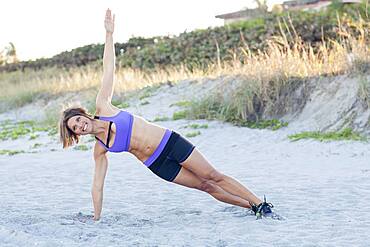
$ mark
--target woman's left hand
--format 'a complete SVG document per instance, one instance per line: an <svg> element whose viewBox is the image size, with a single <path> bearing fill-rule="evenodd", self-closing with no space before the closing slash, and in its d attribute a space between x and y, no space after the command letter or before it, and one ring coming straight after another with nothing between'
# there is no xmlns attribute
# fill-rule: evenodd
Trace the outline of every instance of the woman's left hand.
<svg viewBox="0 0 370 247"><path fill-rule="evenodd" d="M107 9L105 17L105 23L104 21L106 32L111 33L115 32L114 31L114 24L115 20L115 16L114 14L112 18L111 10L109 9Z"/></svg>

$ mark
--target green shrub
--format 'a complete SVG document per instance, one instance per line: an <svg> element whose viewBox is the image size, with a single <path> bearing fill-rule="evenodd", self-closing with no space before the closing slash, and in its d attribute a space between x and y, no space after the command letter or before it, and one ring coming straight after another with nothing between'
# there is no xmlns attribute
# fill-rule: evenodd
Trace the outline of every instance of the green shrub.
<svg viewBox="0 0 370 247"><path fill-rule="evenodd" d="M178 112L174 112L173 115L172 119L175 120L183 119L186 118L187 114L187 111L180 111Z"/></svg>
<svg viewBox="0 0 370 247"><path fill-rule="evenodd" d="M325 141L334 141L345 140L362 141L366 141L366 138L355 132L351 129L350 128L346 128L341 131L337 132L330 132L312 131L308 131L296 134L290 135L289 134L288 138L293 141L297 141L303 139L314 139L322 142Z"/></svg>
<svg viewBox="0 0 370 247"><path fill-rule="evenodd" d="M168 121L171 119L168 117L164 116L162 117L154 117L156 118L152 121L155 122L164 121Z"/></svg>
<svg viewBox="0 0 370 247"><path fill-rule="evenodd" d="M194 131L196 132L191 132L186 134L185 136L189 138L191 138L199 135L202 133L199 131Z"/></svg>
<svg viewBox="0 0 370 247"><path fill-rule="evenodd" d="M25 151L21 150L0 150L0 155L7 155L12 156L18 154L25 153Z"/></svg>
<svg viewBox="0 0 370 247"><path fill-rule="evenodd" d="M74 148L74 150L86 151L89 150L88 146L81 144L80 145L76 145Z"/></svg>
<svg viewBox="0 0 370 247"><path fill-rule="evenodd" d="M191 124L187 126L183 127L186 128L199 129L203 129L201 128L205 129L208 128L208 124L201 124L203 125L198 124L194 123L196 124Z"/></svg>
<svg viewBox="0 0 370 247"><path fill-rule="evenodd" d="M170 104L170 107L174 106L185 107L190 107L192 103L190 102L192 101L180 101L172 104Z"/></svg>

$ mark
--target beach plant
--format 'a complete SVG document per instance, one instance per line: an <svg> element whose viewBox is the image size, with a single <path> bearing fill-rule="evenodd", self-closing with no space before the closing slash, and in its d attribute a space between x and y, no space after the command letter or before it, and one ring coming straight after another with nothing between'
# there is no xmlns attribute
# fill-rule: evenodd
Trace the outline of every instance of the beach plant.
<svg viewBox="0 0 370 247"><path fill-rule="evenodd" d="M150 104L150 102L146 100L142 102L141 101L140 105L146 105Z"/></svg>
<svg viewBox="0 0 370 247"><path fill-rule="evenodd" d="M125 49L125 56L117 59L116 88L118 93L135 91L135 96L143 99L152 95L162 82L175 82L186 79L207 78L224 78L226 87L236 86L228 93L219 88L217 92L212 92L198 104L199 109L190 106L191 110L186 113L187 118L196 118L217 119L239 124L246 121L258 123L265 118L277 118L284 114L284 94L301 85L309 78L342 74L361 71L367 73L370 63L369 34L370 26L367 6L361 5L357 10L348 14L339 15L335 12L323 12L313 13L297 12L237 23L233 25L181 34L177 37L135 38L120 48L115 49ZM84 61L88 56L84 52L95 55L102 51L102 45L91 45L69 53L64 53L57 57L68 69L56 66L50 67L52 60L40 60L35 63L18 63L10 66L6 73L0 73L0 101L1 109L7 109L31 102L39 98L51 98L58 95L78 93L79 97L83 98L85 94L97 91L101 82L101 55L95 60ZM367 87L361 86L359 96L369 106ZM233 86L231 78L240 77L239 84ZM78 59L75 54L84 54L81 58L83 62ZM136 49L139 45L143 49Z"/></svg>
<svg viewBox="0 0 370 247"><path fill-rule="evenodd" d="M152 86L147 86L140 90L139 94L139 98L140 100L150 97L159 89L160 85L154 85Z"/></svg>
<svg viewBox="0 0 370 247"><path fill-rule="evenodd" d="M21 150L10 150L2 149L4 150L0 150L0 155L5 155L12 156L18 154L25 153L25 151Z"/></svg>
<svg viewBox="0 0 370 247"><path fill-rule="evenodd" d="M122 102L122 100L120 100L114 99L116 100L112 100L112 104L118 108L122 109L130 107L130 104L127 102Z"/></svg>
<svg viewBox="0 0 370 247"><path fill-rule="evenodd" d="M201 124L193 123L195 124L190 124L186 126L184 126L184 128L199 129L206 129L208 128L208 124Z"/></svg>
<svg viewBox="0 0 370 247"><path fill-rule="evenodd" d="M39 143L34 143L36 144L33 144L31 148L34 149L41 147L43 144Z"/></svg>
<svg viewBox="0 0 370 247"><path fill-rule="evenodd" d="M307 131L300 133L289 135L288 138L292 141L297 141L303 139L312 139L317 140L322 142L325 141L339 141L343 140L362 141L367 141L367 138L354 131L350 128L345 128L344 130L338 131L325 132L317 131Z"/></svg>
<svg viewBox="0 0 370 247"><path fill-rule="evenodd" d="M58 134L58 130L56 126L51 126L48 131L48 136L56 136L54 135Z"/></svg>
<svg viewBox="0 0 370 247"><path fill-rule="evenodd" d="M288 126L288 123L286 122L275 119L270 119L272 120L259 120L258 122L248 121L242 121L235 123L238 125L245 127L256 129L266 129L277 130L284 127Z"/></svg>
<svg viewBox="0 0 370 247"><path fill-rule="evenodd" d="M0 131L0 140L6 140L10 139L15 140L21 137L28 135L30 140L36 139L40 135L35 132L48 132L49 135L53 135L57 132L56 126L48 126L42 123L43 122L27 121L12 122L6 121L8 122L2 123Z"/></svg>
<svg viewBox="0 0 370 247"><path fill-rule="evenodd" d="M147 98L151 96L151 93L149 92L146 92L142 93L139 97L140 101L141 100L145 98Z"/></svg>
<svg viewBox="0 0 370 247"><path fill-rule="evenodd" d="M192 103L190 102L192 101L181 101L174 103L170 104L170 107L176 106L181 107L190 107Z"/></svg>
<svg viewBox="0 0 370 247"><path fill-rule="evenodd" d="M0 132L0 140L6 140L10 139L14 140L20 138L18 137L24 136L32 132L32 130L33 122L29 121L21 121L23 122L19 122L10 124L3 126L3 127Z"/></svg>
<svg viewBox="0 0 370 247"><path fill-rule="evenodd" d="M195 132L190 132L185 135L185 136L191 138L199 135L202 133L199 131L193 131Z"/></svg>
<svg viewBox="0 0 370 247"><path fill-rule="evenodd" d="M88 146L83 144L78 144L80 145L76 145L73 149L75 150L84 151L88 151L89 149L89 147Z"/></svg>
<svg viewBox="0 0 370 247"><path fill-rule="evenodd" d="M338 19L358 20L360 17L369 19L368 0L352 6L345 5L324 9L320 11L285 11L280 14L265 14L263 18L257 18L219 27L184 32L176 36L167 36L143 38L137 37L130 38L126 43L115 43L115 50L118 68L130 68L151 69L162 68L166 66L176 66L184 63L191 68L202 66L213 63L218 59L224 61L234 59L229 51L238 50L246 42L252 51L263 50L268 46L266 41L275 36L279 35L281 28L287 31L288 25L279 26L279 20L284 19L287 24L291 23L296 27L295 31L289 30L292 35L288 34L287 39L294 39L294 32L301 36L303 41L315 46L323 40L340 40L341 36L337 29L337 23ZM34 61L21 62L16 64L8 64L2 69L8 72L18 70L25 70L29 69L36 70L47 67L60 67L71 68L93 63L101 66L104 44L92 44L61 53L48 59L38 59Z"/></svg>
<svg viewBox="0 0 370 247"><path fill-rule="evenodd" d="M33 133L31 133L29 139L29 140L33 140L39 137L39 134Z"/></svg>
<svg viewBox="0 0 370 247"><path fill-rule="evenodd" d="M153 122L168 121L170 120L170 118L165 116L158 116L160 117L155 117L153 120Z"/></svg>
<svg viewBox="0 0 370 247"><path fill-rule="evenodd" d="M90 134L86 141L86 142L90 143L88 142L95 142L96 140L95 136L91 135Z"/></svg>
<svg viewBox="0 0 370 247"><path fill-rule="evenodd" d="M187 111L183 110L185 111L181 111L175 112L174 111L172 119L174 120L185 119L187 115Z"/></svg>

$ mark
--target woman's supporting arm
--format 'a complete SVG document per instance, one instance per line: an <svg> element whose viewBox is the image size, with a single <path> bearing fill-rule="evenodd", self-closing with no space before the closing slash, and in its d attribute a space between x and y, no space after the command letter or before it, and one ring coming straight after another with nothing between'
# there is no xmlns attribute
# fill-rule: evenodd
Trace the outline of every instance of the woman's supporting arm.
<svg viewBox="0 0 370 247"><path fill-rule="evenodd" d="M96 144L95 148L94 153L95 167L95 171L92 188L92 197L94 208L94 220L99 220L101 215L103 198L103 194L104 182L107 170L108 164L107 155L106 157L106 152L95 151L100 149L96 147L99 144Z"/></svg>
<svg viewBox="0 0 370 247"><path fill-rule="evenodd" d="M108 9L106 12L105 20L105 24L106 34L104 51L103 60L103 75L101 87L97 96L96 101L97 108L102 105L110 104L112 98L114 87L115 60L115 53L113 39L114 26L115 16L112 17L111 11Z"/></svg>

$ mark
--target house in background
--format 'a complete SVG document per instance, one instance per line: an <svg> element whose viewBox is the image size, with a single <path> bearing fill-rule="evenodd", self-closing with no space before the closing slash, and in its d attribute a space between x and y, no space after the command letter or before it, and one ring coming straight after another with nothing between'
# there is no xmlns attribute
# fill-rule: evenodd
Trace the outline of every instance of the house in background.
<svg viewBox="0 0 370 247"><path fill-rule="evenodd" d="M305 11L316 10L320 10L328 6L333 2L330 0L294 0L290 1L286 1L282 4L284 9L287 10L301 10ZM361 3L361 0L339 0L340 3L347 4L356 4Z"/></svg>
<svg viewBox="0 0 370 247"><path fill-rule="evenodd" d="M292 0L290 1L286 1L281 4L276 4L275 7L280 6L281 10L291 10L314 11L319 10L326 7L331 4L332 0ZM223 14L215 16L216 18L223 19L225 25L235 22L248 20L260 17L264 17L268 11L258 8L254 9L246 9L230 13ZM356 4L361 3L361 0L340 0L338 1L344 4Z"/></svg>
<svg viewBox="0 0 370 247"><path fill-rule="evenodd" d="M263 17L266 13L267 12L261 9L257 8L255 9L246 9L234 12L215 16L216 18L223 19L224 21L224 25L230 24L234 22L243 21L252 19L260 17Z"/></svg>

